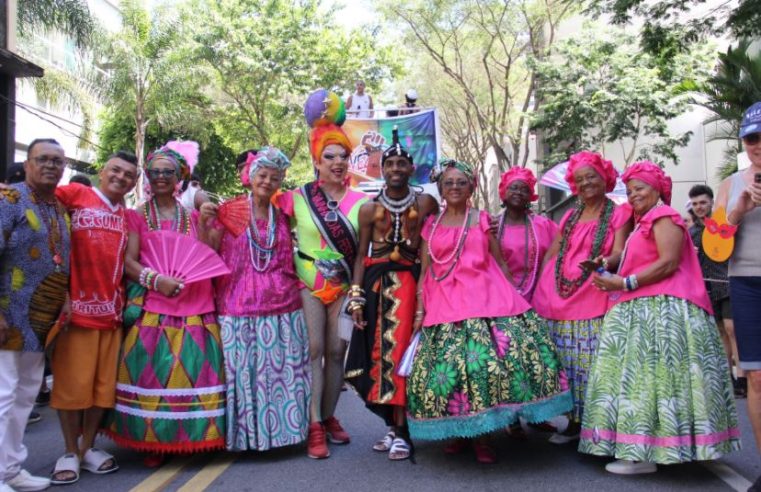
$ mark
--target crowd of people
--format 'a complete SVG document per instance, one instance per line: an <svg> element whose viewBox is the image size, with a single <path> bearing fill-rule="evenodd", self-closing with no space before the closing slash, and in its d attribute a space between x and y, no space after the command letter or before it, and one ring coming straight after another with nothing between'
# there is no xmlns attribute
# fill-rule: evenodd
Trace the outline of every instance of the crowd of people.
<svg viewBox="0 0 761 492"><path fill-rule="evenodd" d="M757 442L761 439L761 262L752 245L761 241L761 102L747 111L739 133L752 164L723 182L717 200L737 234L728 267L707 264L699 239L712 205L712 191L704 186L690 193L697 222L691 231L671 204L672 182L659 166L645 160L629 165L623 174L629 204L617 205L607 197L619 176L612 163L593 151L571 155L566 179L577 202L557 223L532 211L537 181L529 169L513 168L503 174L498 189L505 211L495 218L473 206L472 196L479 183L470 164L443 158L433 175L441 202L410 184L416 163L395 132L380 161L385 187L373 198L351 188L347 176L351 145L341 126L346 115L342 101L320 90L310 96L326 100L324 111L307 115L315 179L291 191L280 191L290 161L279 149L269 146L243 151L235 162L246 195L214 203L198 191L182 201L200 152L196 143L171 141L149 154L140 170L134 154L115 152L100 170L98 186L59 185L66 162L63 147L53 139L38 139L29 144L24 182L0 188L0 492L31 491L78 481L81 470L104 475L119 470L115 457L94 445L100 431L120 445L144 453L145 466L158 467L168 454L216 450L257 451L305 443L309 458L329 458L331 445L347 445L351 438L334 414L345 380L389 428L372 447L394 461L412 458L415 440L445 441L442 451L455 455L471 448L481 464L498 461L490 438L499 431L522 438L525 424L553 432L550 443L578 442L578 452L615 458L605 468L618 475L656 472L657 466L718 458L741 447L731 370L746 371L749 413ZM24 429L42 383L46 356L54 377L50 404L59 414L64 450L48 479L25 472ZM145 200L132 210L123 203L143 172L147 182ZM556 429L557 416L567 416L568 426Z"/></svg>

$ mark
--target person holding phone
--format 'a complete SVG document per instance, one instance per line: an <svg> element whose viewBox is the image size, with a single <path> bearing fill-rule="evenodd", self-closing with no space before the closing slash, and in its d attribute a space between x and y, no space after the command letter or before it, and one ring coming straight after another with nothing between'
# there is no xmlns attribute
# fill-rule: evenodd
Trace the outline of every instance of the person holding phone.
<svg viewBox="0 0 761 492"><path fill-rule="evenodd" d="M576 206L567 212L560 222L560 232L546 254L542 271L532 301L535 311L547 320L561 359L566 370L574 400L574 408L569 417L569 424L563 433L557 433L549 439L553 444L563 444L579 438L580 424L583 412L588 373L597 349L597 341L604 316L608 308L608 294L592 284L591 273L601 267L606 270L615 271L626 238L631 230L631 208L627 205L618 207L605 195L614 189L618 173L610 162L597 153L582 151L571 156L565 178L578 201Z"/></svg>
<svg viewBox="0 0 761 492"><path fill-rule="evenodd" d="M761 102L757 102L745 111L741 124L739 135L751 163L747 169L735 173L722 182L717 199L717 206L726 208L728 224L737 226L734 249L729 261L730 296L739 356L739 366L745 371L748 382L747 405L756 443L761 449L761 329L761 257L758 252L758 246L761 242L761 170ZM761 491L761 477L759 477L748 491Z"/></svg>
<svg viewBox="0 0 761 492"><path fill-rule="evenodd" d="M579 449L583 453L617 458L606 466L607 471L618 474L655 473L658 464L676 464L696 460L713 460L740 448L740 436L728 365L698 261L687 229L678 212L671 207L672 182L659 166L647 160L630 164L623 176L636 225L626 242L616 274L594 275L592 283L601 290L618 294L604 319L599 338L598 348L589 376Z"/></svg>

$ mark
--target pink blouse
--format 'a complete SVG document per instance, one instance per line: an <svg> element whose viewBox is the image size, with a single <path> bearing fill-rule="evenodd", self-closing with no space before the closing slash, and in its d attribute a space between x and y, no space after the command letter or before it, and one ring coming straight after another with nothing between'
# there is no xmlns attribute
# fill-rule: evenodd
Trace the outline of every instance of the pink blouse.
<svg viewBox="0 0 761 492"><path fill-rule="evenodd" d="M489 215L483 211L479 211L479 223L470 227L458 261L449 275L439 281L433 278L433 274L443 275L451 264L439 265L432 262L423 280L423 292L425 307L424 326L455 322L473 318L514 316L528 311L531 307L518 293L505 277L489 250ZM461 230L461 226L437 226L435 237L431 237L435 217L431 216L426 221L421 234L436 257L440 259L447 258L455 247Z"/></svg>
<svg viewBox="0 0 761 492"><path fill-rule="evenodd" d="M624 291L619 298L611 303L616 304L637 298L661 295L668 295L684 299L698 306L712 314L713 310L703 280L703 276L695 249L686 226L678 212L669 206L663 205L654 208L647 212L640 220L628 240L619 274L624 277L641 271L657 260L659 256L653 230L654 222L666 217L683 230L683 239L681 245L680 263L676 271L670 276L655 283L644 286L629 292Z"/></svg>
<svg viewBox="0 0 761 492"><path fill-rule="evenodd" d="M548 259L542 272L531 302L539 315L551 320L585 320L603 316L608 310L609 299L606 293L596 288L592 282L592 274L569 298L561 298L556 289L555 269L557 255ZM567 279L576 279L583 273L578 265L585 260L590 259L591 251L594 240L594 234L598 220L577 223L573 235L568 241L562 271ZM601 254L608 255L612 251L616 231L623 227L631 217L631 207L627 204L615 207L611 219L610 230L604 241ZM573 212L572 208L564 215L559 228L562 234L563 227Z"/></svg>
<svg viewBox="0 0 761 492"><path fill-rule="evenodd" d="M524 224L511 225L505 224L500 243L501 252L516 285L523 285L523 289L529 289L524 294L525 299L530 303L540 274L539 270L545 255L558 232L558 225L550 219L542 216L532 214L528 216L531 222L527 232ZM536 256L532 250L528 252L529 265L526 265L527 233L528 231L528 245L532 244L531 234L535 234L536 242ZM533 279L525 276L531 276L534 271Z"/></svg>
<svg viewBox="0 0 761 492"><path fill-rule="evenodd" d="M301 308L298 281L294 268L291 237L287 216L278 212L276 235L275 251L268 267L262 273L255 270L252 261L252 247L246 232L237 237L225 230L220 246L219 254L230 270L232 274L216 279L216 303L218 314L226 316L256 316L285 314ZM261 237L266 237L267 219L257 219L257 226Z"/></svg>
<svg viewBox="0 0 761 492"><path fill-rule="evenodd" d="M145 311L166 315L184 317L215 312L211 279L187 284L178 296L169 298L156 291L150 291L146 292L144 307ZM134 210L127 210L125 216L127 220L128 232L140 235L141 250L146 249L146 236L150 231L141 208ZM191 215L191 234L197 238L198 211L193 211ZM161 230L172 230L173 220L160 220Z"/></svg>

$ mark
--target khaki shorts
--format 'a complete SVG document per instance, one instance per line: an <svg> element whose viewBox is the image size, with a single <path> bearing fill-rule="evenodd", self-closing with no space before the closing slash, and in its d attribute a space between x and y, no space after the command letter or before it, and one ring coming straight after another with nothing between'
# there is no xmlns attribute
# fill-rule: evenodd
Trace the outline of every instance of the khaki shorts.
<svg viewBox="0 0 761 492"><path fill-rule="evenodd" d="M51 367L54 380L51 396L51 407L61 410L81 410L93 407L114 408L119 351L122 339L122 330L98 330L70 326L57 336L51 360Z"/></svg>

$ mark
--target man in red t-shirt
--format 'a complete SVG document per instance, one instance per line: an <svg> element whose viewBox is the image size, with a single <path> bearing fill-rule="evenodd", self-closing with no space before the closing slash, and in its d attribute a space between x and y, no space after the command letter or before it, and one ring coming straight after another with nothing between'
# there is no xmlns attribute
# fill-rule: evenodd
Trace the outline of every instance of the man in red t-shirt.
<svg viewBox="0 0 761 492"><path fill-rule="evenodd" d="M67 452L57 462L51 480L52 484L68 484L78 480L80 467L97 474L109 473L119 469L113 456L92 446L105 409L114 407L115 399L116 371L122 335L122 315L125 294L122 282L127 235L123 198L135 185L138 175L137 160L133 154L118 152L110 157L99 174L100 183L98 188L74 184L57 188L56 195L71 215L71 275L70 286L71 314L68 325L57 335L51 361L54 382L50 405L58 410Z"/></svg>

